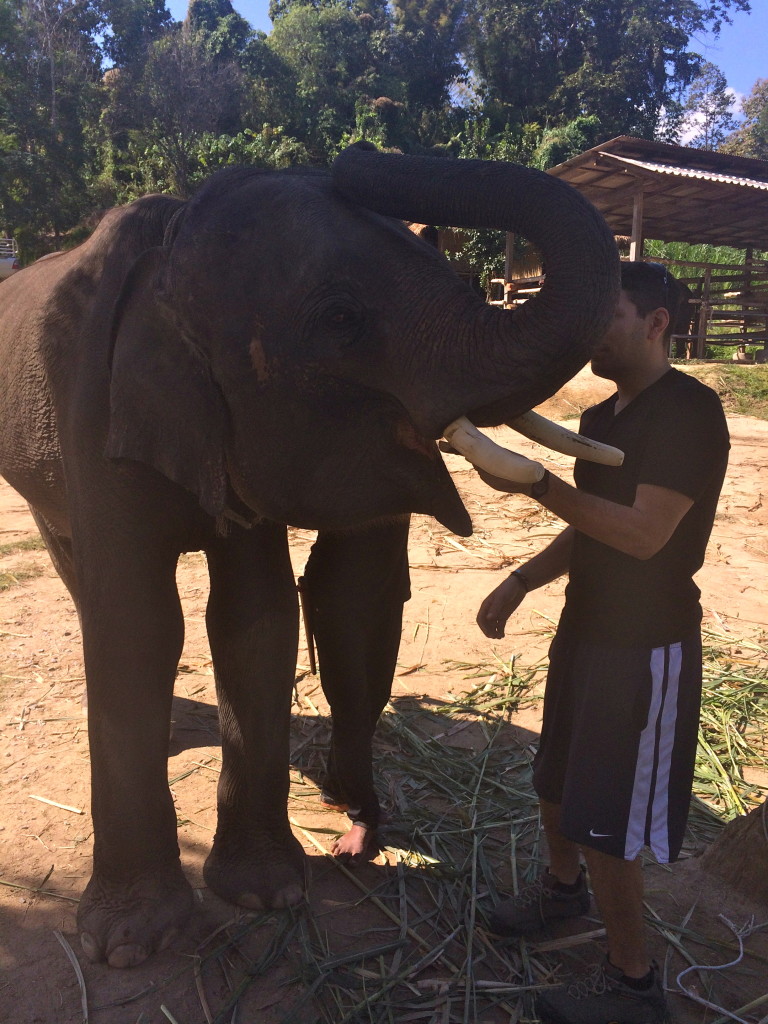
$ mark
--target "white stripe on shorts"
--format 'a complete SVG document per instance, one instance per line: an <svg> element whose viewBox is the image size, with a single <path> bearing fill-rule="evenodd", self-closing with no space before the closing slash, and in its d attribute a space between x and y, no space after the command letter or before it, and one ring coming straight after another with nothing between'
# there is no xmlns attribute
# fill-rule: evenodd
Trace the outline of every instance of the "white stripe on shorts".
<svg viewBox="0 0 768 1024"><path fill-rule="evenodd" d="M669 862L668 813L668 793L677 714L678 689L682 662L682 645L678 643L663 647L651 650L652 691L647 723L640 736L635 775L626 836L624 858L633 861L647 842L660 864Z"/></svg>

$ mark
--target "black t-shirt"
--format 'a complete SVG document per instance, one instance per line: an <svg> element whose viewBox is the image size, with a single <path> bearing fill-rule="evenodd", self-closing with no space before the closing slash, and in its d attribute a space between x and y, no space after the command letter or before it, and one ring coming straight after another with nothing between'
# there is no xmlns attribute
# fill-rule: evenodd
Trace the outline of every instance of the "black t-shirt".
<svg viewBox="0 0 768 1024"><path fill-rule="evenodd" d="M700 593L692 578L703 563L727 464L730 437L720 400L714 391L679 370L671 369L615 415L616 395L584 412L579 430L586 436L622 449L625 455L622 467L609 467L577 460L574 473L576 487L614 502L632 507L638 484L653 484L684 494L695 502L664 547L652 559L639 560L576 531L561 625L591 639L622 645L658 646L679 641L699 626L701 620Z"/></svg>

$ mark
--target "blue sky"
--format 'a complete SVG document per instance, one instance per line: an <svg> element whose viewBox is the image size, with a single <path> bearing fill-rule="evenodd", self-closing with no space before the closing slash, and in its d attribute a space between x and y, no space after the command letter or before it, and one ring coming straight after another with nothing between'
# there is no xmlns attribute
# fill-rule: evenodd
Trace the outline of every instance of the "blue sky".
<svg viewBox="0 0 768 1024"><path fill-rule="evenodd" d="M768 78L768 0L751 0L752 13L734 13L732 26L725 25L718 39L704 36L693 39L691 47L720 68L725 75L729 85L738 95L748 95L757 78ZM269 0L232 0L237 11L244 16L254 28L270 31L272 26L268 16ZM168 6L173 16L180 21L186 14L187 0L169 0Z"/></svg>
<svg viewBox="0 0 768 1024"><path fill-rule="evenodd" d="M692 40L691 48L719 67L726 77L728 84L737 94L748 95L758 78L768 78L768 0L751 0L752 13L737 13L733 15L733 25L724 25L719 38L699 37Z"/></svg>

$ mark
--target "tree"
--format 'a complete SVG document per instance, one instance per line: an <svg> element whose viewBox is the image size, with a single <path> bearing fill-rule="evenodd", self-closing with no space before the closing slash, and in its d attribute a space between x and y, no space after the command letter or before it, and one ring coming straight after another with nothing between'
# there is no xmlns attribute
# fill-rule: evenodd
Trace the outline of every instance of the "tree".
<svg viewBox="0 0 768 1024"><path fill-rule="evenodd" d="M238 61L242 56L253 33L252 29L246 20L234 10L230 0L190 0L186 22L191 33L204 41L209 54L217 61Z"/></svg>
<svg viewBox="0 0 768 1024"><path fill-rule="evenodd" d="M132 179L141 190L168 190L182 196L189 195L199 177L199 149L202 137L240 130L234 113L242 95L242 73L233 62L214 60L208 51L205 38L193 32L188 25L165 35L152 45L140 77L116 71L110 85L112 96L104 122L111 137L128 150L121 159L130 166Z"/></svg>
<svg viewBox="0 0 768 1024"><path fill-rule="evenodd" d="M738 155L768 160L768 78L756 80L749 96L743 101L742 110L744 117L743 125L727 137L720 149Z"/></svg>
<svg viewBox="0 0 768 1024"><path fill-rule="evenodd" d="M102 9L107 26L103 36L103 51L109 62L117 68L135 67L143 65L151 43L160 37L171 26L172 20L164 0L102 0Z"/></svg>
<svg viewBox="0 0 768 1024"><path fill-rule="evenodd" d="M372 98L382 93L376 78L376 68L370 45L367 16L358 16L343 2L318 5L294 3L277 18L267 45L292 74L295 86L294 132L308 144L319 161L327 159L344 133L352 131L355 125L356 103L361 95Z"/></svg>
<svg viewBox="0 0 768 1024"><path fill-rule="evenodd" d="M466 59L487 110L501 123L513 120L553 125L569 122L584 114L597 114L608 137L626 132L652 138L666 109L673 105L698 72L702 59L688 48L692 34L707 30L717 33L729 10L749 10L748 0L668 0L661 10L656 0L468 0Z"/></svg>
<svg viewBox="0 0 768 1024"><path fill-rule="evenodd" d="M687 143L691 147L707 150L717 150L725 139L737 126L737 121L732 112L733 94L728 91L726 78L715 65L705 62L690 86L684 108L685 114L684 123L688 130L696 133Z"/></svg>
<svg viewBox="0 0 768 1024"><path fill-rule="evenodd" d="M595 146L604 134L600 120L594 115L580 116L562 126L546 129L543 133L530 161L531 166L544 170L566 161L582 152Z"/></svg>
<svg viewBox="0 0 768 1024"><path fill-rule="evenodd" d="M393 0L394 26L399 52L400 77L405 87L405 99L412 111L440 110L448 103L450 83L463 76L464 71L459 59L459 34L465 10L464 0Z"/></svg>
<svg viewBox="0 0 768 1024"><path fill-rule="evenodd" d="M766 838L768 834L768 803L764 803L746 814L731 820L716 840L705 851L700 860L700 866L703 872L716 875L745 897L768 905L768 875L765 870L766 850Z"/></svg>
<svg viewBox="0 0 768 1024"><path fill-rule="evenodd" d="M0 135L0 160L3 170L0 198L6 228L24 229L29 235L50 230L56 239L77 220L87 206L86 182L96 154L90 129L97 122L100 99L100 53L94 36L102 25L100 13L93 0L0 0Z"/></svg>

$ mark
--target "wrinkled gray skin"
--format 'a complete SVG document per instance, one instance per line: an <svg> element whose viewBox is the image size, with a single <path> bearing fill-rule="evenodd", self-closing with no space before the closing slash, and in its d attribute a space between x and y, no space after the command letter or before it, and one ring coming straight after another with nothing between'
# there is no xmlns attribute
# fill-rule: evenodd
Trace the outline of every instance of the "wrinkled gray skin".
<svg viewBox="0 0 768 1024"><path fill-rule="evenodd" d="M593 209L559 181L509 165L386 156L355 147L339 158L332 177L323 173L235 171L216 176L188 203L154 195L109 213L86 244L20 272L0 288L0 472L30 503L54 562L76 603L81 618L87 678L94 834L94 871L78 910L85 953L116 966L132 966L169 942L189 914L192 892L180 869L175 817L166 771L172 689L184 633L174 569L180 552L204 549L212 583L207 622L219 695L223 764L218 794L218 828L205 870L206 883L222 897L247 907L284 907L303 898L303 856L287 821L289 704L297 649L297 604L284 524L335 531L412 512L429 513L461 535L472 528L433 442L448 422L466 412L480 425L497 424L543 400L578 370L607 322L618 294L618 263L611 236ZM515 229L543 245L549 275L541 296L515 314L488 308L461 283L441 256L386 214L409 220Z"/></svg>

